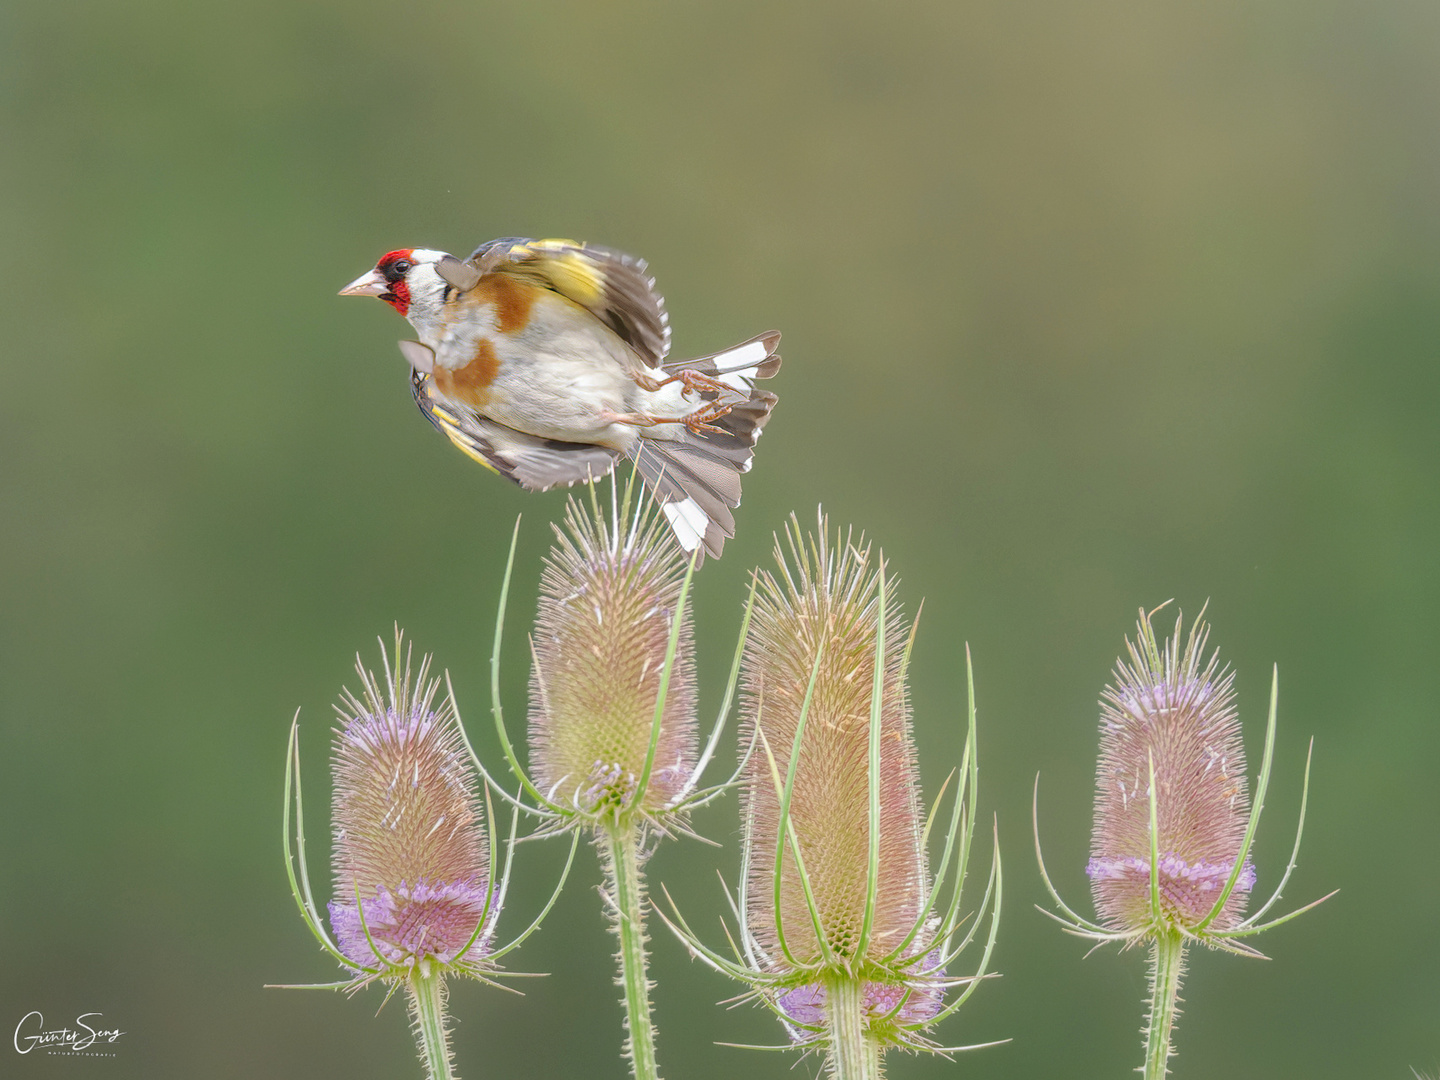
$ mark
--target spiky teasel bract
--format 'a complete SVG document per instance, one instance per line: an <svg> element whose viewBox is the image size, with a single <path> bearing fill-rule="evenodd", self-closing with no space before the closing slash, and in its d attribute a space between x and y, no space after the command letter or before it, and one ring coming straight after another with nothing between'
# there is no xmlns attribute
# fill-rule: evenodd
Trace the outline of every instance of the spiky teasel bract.
<svg viewBox="0 0 1440 1080"><path fill-rule="evenodd" d="M932 877L925 852L929 829L918 788L906 676L910 640L892 596L895 585L864 541L830 539L823 515L816 535L806 537L792 516L787 553L777 544L778 575L761 573L752 632L743 662L745 738L760 749L748 755L743 811L745 850L737 898L731 901L739 931L729 958L705 946L677 913L672 927L694 954L750 987L784 1022L795 1046L825 1050L838 1076L878 1076L880 1055L890 1046L946 1052L923 1033L958 1008L985 975L998 928L1001 881L997 846L984 898L963 938L960 904L975 822L976 780L973 686L960 780L938 869ZM976 974L950 977L945 970L973 938L988 909L990 935ZM965 990L947 1005L945 992L963 984Z"/></svg>
<svg viewBox="0 0 1440 1080"><path fill-rule="evenodd" d="M736 781L700 789L699 781L714 752L730 705L740 657L739 647L718 718L702 752L697 746L692 632L687 602L697 557L688 561L647 494L633 501L634 486L614 483L609 508L603 508L592 484L588 504L572 497L546 562L531 649L533 658L529 716L530 772L522 768L504 723L499 694L499 650L515 547L513 540L502 591L492 659L492 710L501 747L520 790L504 798L539 820L538 834L587 832L595 839L607 880L606 902L619 943L619 975L626 1011L626 1054L638 1079L657 1076L647 970L643 865L657 837L688 833L688 812L718 797Z"/></svg>
<svg viewBox="0 0 1440 1080"><path fill-rule="evenodd" d="M334 897L328 904L333 939L326 932L313 897L306 858L300 778L298 712L292 726L287 757L284 835L287 870L296 903L317 941L354 977L319 987L354 992L378 980L406 990L422 1058L432 1079L452 1076L445 1012L447 976L465 976L496 985L497 961L535 931L550 906L517 939L498 949L493 940L509 879L516 823L513 819L504 867L498 876L493 822L451 697L435 702L440 681L428 677L430 658L426 655L412 675L411 652L397 632L393 667L381 644L386 673L384 687L356 656L361 693L341 692L332 763Z"/></svg>
<svg viewBox="0 0 1440 1080"><path fill-rule="evenodd" d="M1092 855L1086 868L1100 921L1088 921L1066 906L1051 884L1040 853L1036 778L1036 850L1045 884L1061 914L1047 913L1073 934L1099 942L1151 945L1151 1004L1146 1030L1146 1079L1164 1077L1189 942L1248 956L1262 955L1241 940L1293 919L1328 896L1265 924L1259 921L1281 897L1298 857L1308 794L1309 754L1295 842L1287 867L1272 897L1249 917L1241 917L1257 875L1249 856L1263 806L1273 758L1279 673L1272 680L1264 755L1252 806L1247 799L1245 761L1231 671L1219 667L1217 653L1203 657L1209 629L1201 617L1195 621L1181 650L1182 620L1177 616L1174 635L1160 645L1149 614L1141 610L1135 641L1126 640L1128 658L1117 660L1113 681L1102 694Z"/></svg>

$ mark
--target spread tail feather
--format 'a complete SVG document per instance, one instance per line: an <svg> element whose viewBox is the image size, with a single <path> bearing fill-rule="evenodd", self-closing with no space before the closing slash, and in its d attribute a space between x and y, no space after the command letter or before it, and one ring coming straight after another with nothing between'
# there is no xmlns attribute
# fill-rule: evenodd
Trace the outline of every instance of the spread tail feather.
<svg viewBox="0 0 1440 1080"><path fill-rule="evenodd" d="M769 331L721 352L687 360L672 360L662 365L663 369L672 373L689 370L717 378L738 391L748 392L756 379L769 378L778 371L782 359L776 352L781 336L778 331Z"/></svg>
<svg viewBox="0 0 1440 1080"><path fill-rule="evenodd" d="M740 476L751 468L755 445L778 398L773 393L753 389L753 380L771 377L780 367L780 357L774 353L781 335L772 331L717 354L685 361L672 361L664 366L670 372L689 370L715 378L748 397L711 423L717 430L697 434L682 427L674 438L640 437L629 454L636 467L687 554L703 547L702 555L719 556L725 539L735 536L732 509L740 505Z"/></svg>

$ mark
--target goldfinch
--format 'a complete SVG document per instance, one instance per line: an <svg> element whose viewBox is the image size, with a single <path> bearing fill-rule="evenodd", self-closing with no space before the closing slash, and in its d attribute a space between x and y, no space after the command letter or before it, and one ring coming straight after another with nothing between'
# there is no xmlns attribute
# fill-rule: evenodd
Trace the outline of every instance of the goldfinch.
<svg viewBox="0 0 1440 1080"><path fill-rule="evenodd" d="M502 238L483 244L465 260L438 250L415 248L390 251L369 271L341 290L340 295L376 296L409 320L420 340L399 343L410 368L413 398L428 420L468 456L531 491L602 477L627 457L648 486L684 550L717 556L734 530L733 508L740 503L740 474L749 471L756 442L778 398L752 385L779 370L778 332L767 332L721 352L685 361L667 361L671 334L664 304L644 261L612 250L568 240Z"/></svg>

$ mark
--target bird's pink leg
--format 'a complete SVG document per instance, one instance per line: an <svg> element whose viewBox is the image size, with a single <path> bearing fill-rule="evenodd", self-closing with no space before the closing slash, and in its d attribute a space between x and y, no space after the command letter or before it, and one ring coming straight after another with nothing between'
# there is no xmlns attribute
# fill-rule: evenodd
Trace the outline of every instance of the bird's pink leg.
<svg viewBox="0 0 1440 1080"><path fill-rule="evenodd" d="M725 416L734 405L710 402L682 417L666 417L645 413L617 413L606 410L601 412L600 418L603 423L619 423L637 427L649 427L670 423L683 423L692 434L721 433L723 429L715 427L712 422Z"/></svg>

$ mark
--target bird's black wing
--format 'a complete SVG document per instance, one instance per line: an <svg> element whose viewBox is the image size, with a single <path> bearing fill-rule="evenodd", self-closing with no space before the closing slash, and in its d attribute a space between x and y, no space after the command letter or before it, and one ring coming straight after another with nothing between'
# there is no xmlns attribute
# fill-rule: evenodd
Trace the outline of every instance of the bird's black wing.
<svg viewBox="0 0 1440 1080"><path fill-rule="evenodd" d="M663 297L659 294L643 260L617 251L570 240L506 238L483 244L466 260L482 274L496 272L515 274L532 279L591 311L637 352L648 366L658 366L670 350L670 330Z"/></svg>

